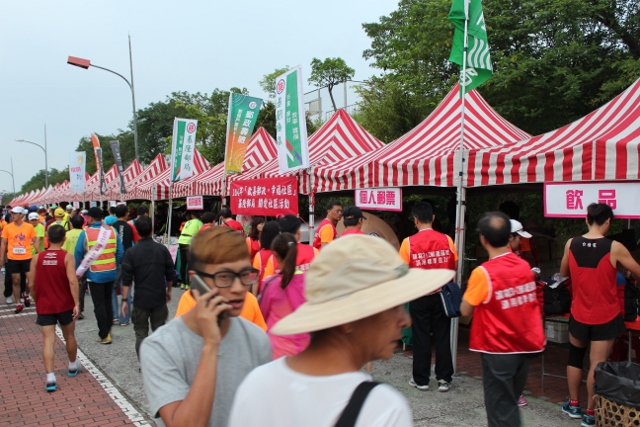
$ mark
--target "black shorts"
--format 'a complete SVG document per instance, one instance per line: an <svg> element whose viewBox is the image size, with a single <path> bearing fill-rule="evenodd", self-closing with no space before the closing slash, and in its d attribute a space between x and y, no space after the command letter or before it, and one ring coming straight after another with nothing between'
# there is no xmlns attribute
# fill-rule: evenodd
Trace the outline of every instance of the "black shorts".
<svg viewBox="0 0 640 427"><path fill-rule="evenodd" d="M36 324L42 326L50 326L55 325L59 323L63 326L70 324L73 320L73 310L69 310L61 313L53 314L38 314L37 317Z"/></svg>
<svg viewBox="0 0 640 427"><path fill-rule="evenodd" d="M569 322L569 331L572 336L577 339L584 342L591 341L604 341L617 338L625 329L624 321L621 313L612 320L606 323L598 325L590 325L582 323L576 320L571 315Z"/></svg>
<svg viewBox="0 0 640 427"><path fill-rule="evenodd" d="M28 273L30 270L31 259L25 260L14 260L8 259L6 265L6 270L7 274L13 274Z"/></svg>

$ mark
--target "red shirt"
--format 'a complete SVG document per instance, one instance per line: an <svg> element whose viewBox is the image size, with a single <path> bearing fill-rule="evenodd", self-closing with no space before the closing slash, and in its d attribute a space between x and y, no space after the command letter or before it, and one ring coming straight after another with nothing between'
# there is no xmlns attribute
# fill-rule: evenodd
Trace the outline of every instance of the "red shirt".
<svg viewBox="0 0 640 427"><path fill-rule="evenodd" d="M230 219L226 221L225 220L224 225L228 226L233 229L240 232L244 235L244 228L241 223L235 220L231 219Z"/></svg>
<svg viewBox="0 0 640 427"><path fill-rule="evenodd" d="M365 233L358 229L347 229L342 233L340 237L348 235L364 235Z"/></svg>
<svg viewBox="0 0 640 427"><path fill-rule="evenodd" d="M610 255L612 242L609 238L589 239L580 236L574 238L570 244L569 257L569 266L572 285L572 295L571 314L579 322L591 325L598 325L606 323L614 319L621 311L617 296L616 270L611 263Z"/></svg>
<svg viewBox="0 0 640 427"><path fill-rule="evenodd" d="M47 250L38 254L35 284L35 289L37 298L36 311L39 314L56 314L65 312L73 309L75 305L71 292L64 261L67 252L63 250Z"/></svg>
<svg viewBox="0 0 640 427"><path fill-rule="evenodd" d="M487 287L487 297L476 306L471 327L469 348L473 351L495 354L533 353L543 351L545 344L545 336L542 324L542 317L536 293L536 286L529 264L511 251L489 260L473 271L468 283L468 293L478 293L478 287ZM465 292L465 300L475 305L475 301L469 301Z"/></svg>
<svg viewBox="0 0 640 427"><path fill-rule="evenodd" d="M334 225L325 217L320 223L316 231L314 236L313 247L317 249L321 249L322 245L321 233L323 232L323 227L330 227L333 234L333 241L337 236L337 231Z"/></svg>

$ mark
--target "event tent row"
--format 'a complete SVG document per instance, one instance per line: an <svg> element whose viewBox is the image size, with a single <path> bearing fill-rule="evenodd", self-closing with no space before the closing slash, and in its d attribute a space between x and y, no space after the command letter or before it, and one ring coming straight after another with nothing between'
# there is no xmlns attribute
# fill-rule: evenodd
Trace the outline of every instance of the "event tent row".
<svg viewBox="0 0 640 427"><path fill-rule="evenodd" d="M559 129L533 137L504 119L474 90L465 96L464 155L466 159L464 186L468 188L504 184L602 180L640 180L640 79L623 93L588 115ZM287 174L298 177L300 193L305 194L368 188L414 186L455 187L459 169L460 121L462 105L457 84L428 117L405 135L386 145L371 135L343 110L339 110L309 138L310 168ZM13 204L37 204L86 200L164 200L169 198L169 182L170 168L164 155L158 155L145 169L134 161L125 172L126 194L121 194L117 170L114 166L104 174L107 192L101 195L98 174L88 177L84 194L72 193L67 182L29 193L14 200ZM279 177L276 142L264 129L259 128L248 143L242 174L225 175L223 163L210 167L206 159L197 151L195 158L196 175L172 185L172 197L183 197L194 195L228 195L230 184L235 180Z"/></svg>

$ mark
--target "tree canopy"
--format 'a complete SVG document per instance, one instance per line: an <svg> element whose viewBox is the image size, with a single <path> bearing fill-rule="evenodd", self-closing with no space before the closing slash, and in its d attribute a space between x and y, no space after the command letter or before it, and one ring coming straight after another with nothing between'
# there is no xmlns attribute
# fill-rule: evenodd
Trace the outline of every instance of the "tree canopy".
<svg viewBox="0 0 640 427"><path fill-rule="evenodd" d="M335 85L345 82L353 78L355 74L355 70L347 66L346 62L342 58L336 57L338 58L327 58L323 61L317 58L313 58L311 65L312 71L308 81L311 83L315 83L318 88L326 87L328 90L334 111L338 111L335 102L332 91Z"/></svg>

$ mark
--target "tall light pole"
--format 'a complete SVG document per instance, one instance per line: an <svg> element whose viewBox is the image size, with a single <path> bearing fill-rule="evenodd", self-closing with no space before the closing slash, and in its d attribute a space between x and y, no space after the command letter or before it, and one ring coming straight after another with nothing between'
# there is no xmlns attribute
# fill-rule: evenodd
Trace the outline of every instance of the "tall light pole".
<svg viewBox="0 0 640 427"><path fill-rule="evenodd" d="M4 172L8 174L12 177L13 195L14 199L16 195L15 186L15 180L13 172L13 163L11 158L11 172L5 170L1 170L0 168L0 172Z"/></svg>
<svg viewBox="0 0 640 427"><path fill-rule="evenodd" d="M45 157L45 186L48 187L48 161L47 144L47 140L46 123L44 126L44 147L41 145L31 141L21 139L15 141L18 142L25 143L37 146L38 147L43 150Z"/></svg>
<svg viewBox="0 0 640 427"><path fill-rule="evenodd" d="M129 38L129 48L130 70L130 80L118 73L110 69L92 64L90 60L71 56L68 57L67 63L82 68L87 69L90 67L98 68L116 75L123 79L127 84L131 90L133 109L133 121L134 139L135 159L139 161L138 144L137 119L133 74L133 72L131 42L130 35Z"/></svg>

